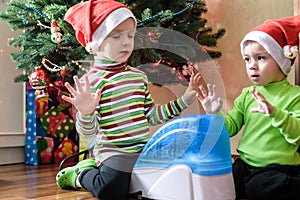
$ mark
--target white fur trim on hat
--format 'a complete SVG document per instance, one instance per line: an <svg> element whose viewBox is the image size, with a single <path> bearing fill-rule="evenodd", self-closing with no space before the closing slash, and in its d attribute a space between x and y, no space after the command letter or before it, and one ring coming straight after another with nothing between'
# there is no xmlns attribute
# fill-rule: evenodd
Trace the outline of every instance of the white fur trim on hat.
<svg viewBox="0 0 300 200"><path fill-rule="evenodd" d="M245 36L241 42L240 45L242 55L244 55L244 43L249 40L258 42L259 44L263 46L266 51L270 54L277 63L285 75L288 75L291 69L291 61L284 55L283 48L277 43L275 39L268 34L262 31L252 31L245 35Z"/></svg>
<svg viewBox="0 0 300 200"><path fill-rule="evenodd" d="M136 19L132 12L129 9L125 8L120 8L115 10L106 17L104 21L100 24L92 36L92 41L86 44L86 48L85 46L86 51L90 52L91 50L94 52L98 51L98 50L100 46L108 35L120 24L124 21L129 18L133 18L136 24Z"/></svg>

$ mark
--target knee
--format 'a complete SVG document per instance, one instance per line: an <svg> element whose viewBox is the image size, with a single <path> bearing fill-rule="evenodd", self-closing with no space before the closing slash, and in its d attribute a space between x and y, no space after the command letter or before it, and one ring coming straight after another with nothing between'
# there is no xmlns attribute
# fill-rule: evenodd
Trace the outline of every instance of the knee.
<svg viewBox="0 0 300 200"><path fill-rule="evenodd" d="M110 179L106 179L106 181L103 185L100 191L99 189L96 194L93 195L102 200L124 200L127 198L130 180L130 176L128 175L123 175L119 174L119 176L111 177Z"/></svg>
<svg viewBox="0 0 300 200"><path fill-rule="evenodd" d="M104 188L102 188L102 190L95 194L93 195L99 199L104 200L127 200L128 190L121 187L115 187L111 185Z"/></svg>
<svg viewBox="0 0 300 200"><path fill-rule="evenodd" d="M270 199L282 199L282 190L286 185L288 181L288 177L286 174L275 172L277 173L271 172L266 172L252 177L245 185L246 193L249 199L261 200Z"/></svg>

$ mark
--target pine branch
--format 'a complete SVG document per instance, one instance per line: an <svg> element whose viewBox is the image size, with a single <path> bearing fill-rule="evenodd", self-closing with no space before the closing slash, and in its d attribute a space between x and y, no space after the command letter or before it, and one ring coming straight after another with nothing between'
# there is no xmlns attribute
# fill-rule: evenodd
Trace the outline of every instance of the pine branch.
<svg viewBox="0 0 300 200"><path fill-rule="evenodd" d="M77 73L82 73L77 65L88 65L89 63L80 62L76 65L76 61L81 61L90 60L89 56L85 49L79 43L76 38L72 26L63 20L66 9L84 0L34 0L20 1L14 0L9 3L5 11L0 13L0 20L8 23L13 31L22 30L21 34L9 41L8 45L20 49L19 51L12 54L12 60L16 62L16 68L21 71L25 71L27 76L33 71L35 67L41 65L42 60L46 58L57 65L67 67L67 72L63 80L72 82L72 76ZM137 66L142 65L148 62L153 63L160 61L173 69L174 67L178 70L182 69L182 65L190 59L208 59L207 54L214 58L218 58L222 55L217 49L217 42L225 33L225 29L220 29L213 31L211 27L206 27L207 19L201 17L203 13L207 12L206 4L204 0L189 0L185 1L179 0L171 0L167 1L163 0L142 1L132 0L118 0L129 6L139 21L138 27L160 27L176 31L182 33L195 40L195 46L191 46L180 44L182 48L178 48L174 45L173 53L165 51L160 44L151 43L151 41L136 36L136 43L142 46L154 47L150 49L141 49L134 51L128 62L132 66ZM59 43L55 43L51 41L51 33L50 29L44 27L50 27L53 19L57 22L63 37ZM60 73L55 73L49 72L50 80L54 81L62 77ZM171 46L175 39L161 36L161 40ZM199 44L207 50L206 54L199 53ZM16 77L16 81L25 80L23 75ZM174 71L167 70L160 68L165 73L174 73ZM164 83L171 83L178 80L169 79ZM146 72L151 73L151 68Z"/></svg>

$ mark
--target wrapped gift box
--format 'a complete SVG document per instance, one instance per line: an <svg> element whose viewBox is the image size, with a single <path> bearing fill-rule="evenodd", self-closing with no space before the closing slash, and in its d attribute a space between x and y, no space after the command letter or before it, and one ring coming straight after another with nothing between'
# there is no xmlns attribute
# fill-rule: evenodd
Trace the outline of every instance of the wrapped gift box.
<svg viewBox="0 0 300 200"><path fill-rule="evenodd" d="M54 146L53 138L49 137L37 136L36 139L37 148L37 152L38 162L41 164L47 164L52 163L52 158Z"/></svg>
<svg viewBox="0 0 300 200"><path fill-rule="evenodd" d="M70 139L66 138L61 142L61 143L57 149L55 150L54 155L54 162L57 163L61 163L62 160L69 156L73 154L78 153L78 146L71 141ZM74 162L74 159L71 159L67 161L70 162Z"/></svg>
<svg viewBox="0 0 300 200"><path fill-rule="evenodd" d="M58 92L54 92L53 88L51 89L51 93L47 93L48 97L42 99L38 96L38 92L28 84L26 90L26 126L25 149L25 163L35 165L61 162L67 156L78 152L79 137L74 127L74 123L72 110L73 110L71 105L61 102L61 99L57 100L59 94L62 95Z"/></svg>

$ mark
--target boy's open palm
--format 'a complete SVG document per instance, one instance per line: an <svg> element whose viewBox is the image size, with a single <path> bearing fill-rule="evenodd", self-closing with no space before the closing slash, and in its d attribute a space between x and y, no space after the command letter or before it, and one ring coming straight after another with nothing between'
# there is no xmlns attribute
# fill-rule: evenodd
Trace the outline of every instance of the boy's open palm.
<svg viewBox="0 0 300 200"><path fill-rule="evenodd" d="M223 102L220 97L217 96L216 87L216 85L212 84L207 84L207 92L203 85L202 84L199 88L201 93L197 93L197 97L206 113L211 113L209 114L215 113L220 111L223 104Z"/></svg>
<svg viewBox="0 0 300 200"><path fill-rule="evenodd" d="M74 76L75 89L74 87L72 87L67 81L65 84L66 87L72 96L72 97L67 96L63 95L62 99L74 105L79 112L83 115L90 115L94 113L96 107L99 103L99 102L101 95L101 91L97 90L95 94L91 93L90 88L90 87L87 76L85 76L85 81L84 86L80 84L78 76Z"/></svg>
<svg viewBox="0 0 300 200"><path fill-rule="evenodd" d="M274 108L265 98L265 97L256 90L254 89L252 89L251 92L253 95L258 104L258 107L256 108L250 108L250 111L253 112L259 112L265 114L271 114L273 112Z"/></svg>

